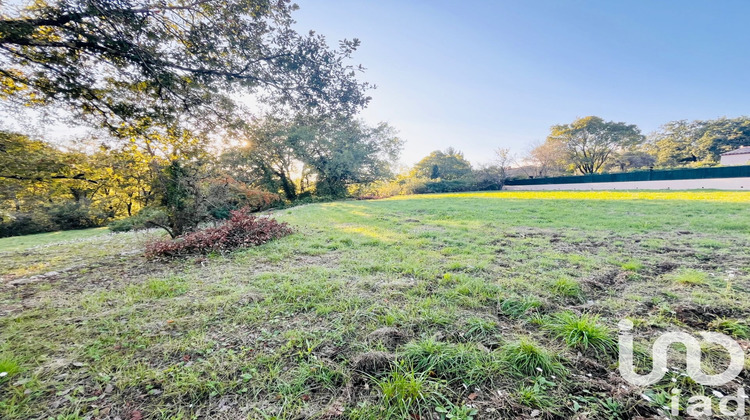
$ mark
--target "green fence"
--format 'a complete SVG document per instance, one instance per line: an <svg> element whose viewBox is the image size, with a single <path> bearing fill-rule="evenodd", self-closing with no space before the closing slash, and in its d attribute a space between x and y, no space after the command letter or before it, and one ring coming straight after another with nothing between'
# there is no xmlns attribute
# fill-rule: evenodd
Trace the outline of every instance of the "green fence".
<svg viewBox="0 0 750 420"><path fill-rule="evenodd" d="M507 180L505 185L532 185L555 184L599 183L612 182L652 181L661 180L674 180L720 178L727 178L750 177L750 165L745 165L741 166L736 166L682 169L666 170L654 170L620 173L598 174L593 174L578 176L551 177L514 180Z"/></svg>

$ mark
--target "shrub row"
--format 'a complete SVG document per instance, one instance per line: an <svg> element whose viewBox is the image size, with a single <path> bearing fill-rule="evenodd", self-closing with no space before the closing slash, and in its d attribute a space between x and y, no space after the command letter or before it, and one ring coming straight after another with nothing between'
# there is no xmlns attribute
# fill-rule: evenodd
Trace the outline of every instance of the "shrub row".
<svg viewBox="0 0 750 420"><path fill-rule="evenodd" d="M431 179L409 176L403 176L391 181L381 181L366 185L362 185L352 188L351 194L360 199L382 198L399 195L460 192L473 191L498 190L502 189L502 184L497 180L471 176L451 180Z"/></svg>
<svg viewBox="0 0 750 420"><path fill-rule="evenodd" d="M67 200L52 203L29 212L11 212L3 214L0 211L0 237L5 237L63 230L80 229L101 226L109 220L112 215L94 206L87 200Z"/></svg>
<svg viewBox="0 0 750 420"><path fill-rule="evenodd" d="M150 208L146 207L133 216L122 219L116 220L108 224L108 228L113 232L121 232L142 230L154 227L154 225L150 222L155 221L158 223L163 223L166 218L166 215L162 209Z"/></svg>

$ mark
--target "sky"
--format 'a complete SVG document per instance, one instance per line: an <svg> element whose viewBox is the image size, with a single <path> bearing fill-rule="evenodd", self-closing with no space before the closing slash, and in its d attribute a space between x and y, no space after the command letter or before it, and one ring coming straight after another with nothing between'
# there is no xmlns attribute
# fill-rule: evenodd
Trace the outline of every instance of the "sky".
<svg viewBox="0 0 750 420"><path fill-rule="evenodd" d="M456 147L473 163L490 162L495 148L509 148L521 158L534 142L543 141L552 125L572 122L575 118L591 115L638 125L646 135L667 121L734 117L750 114L750 32L747 28L750 1L612 1L548 0L485 1L399 0L296 0L301 9L294 14L300 30L312 29L326 36L332 47L342 38L357 38L363 41L352 62L368 68L359 78L378 85L371 93L372 102L361 116L370 123L386 121L397 129L406 143L401 159L409 165L434 150Z"/></svg>

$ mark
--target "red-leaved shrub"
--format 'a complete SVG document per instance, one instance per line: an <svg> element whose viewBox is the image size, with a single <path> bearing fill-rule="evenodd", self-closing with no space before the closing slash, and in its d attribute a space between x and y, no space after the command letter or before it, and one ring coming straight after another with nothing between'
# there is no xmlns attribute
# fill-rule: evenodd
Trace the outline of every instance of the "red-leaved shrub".
<svg viewBox="0 0 750 420"><path fill-rule="evenodd" d="M270 241L290 234L293 230L285 223L280 223L273 219L266 217L257 217L249 214L249 210L244 209L237 211L232 211L230 219L218 227L208 228L185 234L173 240L160 240L149 243L146 248L146 256L150 258L171 258L193 254L205 254L213 252L223 252L235 249L260 245Z"/></svg>

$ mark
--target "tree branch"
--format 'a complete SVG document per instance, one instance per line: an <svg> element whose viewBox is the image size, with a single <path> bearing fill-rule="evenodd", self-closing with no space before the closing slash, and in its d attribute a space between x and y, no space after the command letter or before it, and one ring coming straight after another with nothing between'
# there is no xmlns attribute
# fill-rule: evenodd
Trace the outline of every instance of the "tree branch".
<svg viewBox="0 0 750 420"><path fill-rule="evenodd" d="M70 180L79 180L84 181L95 184L99 184L99 181L88 179L85 176L85 174L78 174L73 176L61 175L55 175L44 177L28 177L17 175L12 175L0 174L0 178L12 179L30 181L42 181L55 179Z"/></svg>

